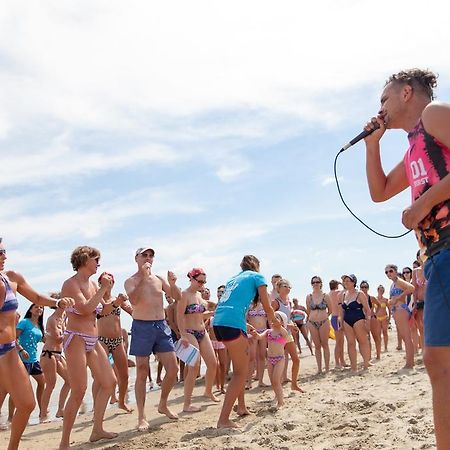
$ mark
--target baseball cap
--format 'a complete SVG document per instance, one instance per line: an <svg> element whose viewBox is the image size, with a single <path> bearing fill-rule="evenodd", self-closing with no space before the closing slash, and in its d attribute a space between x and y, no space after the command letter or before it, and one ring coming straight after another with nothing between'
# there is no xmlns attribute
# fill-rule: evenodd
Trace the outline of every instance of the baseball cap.
<svg viewBox="0 0 450 450"><path fill-rule="evenodd" d="M137 256L149 250L153 253L154 256L155 252L152 247L148 246L145 247L141 247L136 250L135 255L136 256Z"/></svg>
<svg viewBox="0 0 450 450"><path fill-rule="evenodd" d="M352 280L355 285L357 284L357 277L353 274L344 274L346 275L342 275L341 278L343 281L346 278L348 278Z"/></svg>

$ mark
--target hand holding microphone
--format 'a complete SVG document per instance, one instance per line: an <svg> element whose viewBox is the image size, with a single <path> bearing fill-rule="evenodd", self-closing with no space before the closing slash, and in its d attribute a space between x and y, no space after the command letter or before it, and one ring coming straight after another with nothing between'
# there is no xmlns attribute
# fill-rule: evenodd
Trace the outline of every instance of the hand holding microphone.
<svg viewBox="0 0 450 450"><path fill-rule="evenodd" d="M370 140L366 139L366 138L371 135L377 130L379 130L373 137L373 142L378 142L386 130L386 126L383 119L379 116L377 117L373 117L365 126L363 131L345 145L344 145L340 151L341 152L346 150L361 140L365 139L368 144Z"/></svg>

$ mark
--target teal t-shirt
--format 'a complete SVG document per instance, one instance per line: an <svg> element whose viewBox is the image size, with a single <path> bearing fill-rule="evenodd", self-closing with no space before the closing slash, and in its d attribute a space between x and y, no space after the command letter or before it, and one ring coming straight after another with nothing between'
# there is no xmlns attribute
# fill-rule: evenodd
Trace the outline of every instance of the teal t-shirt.
<svg viewBox="0 0 450 450"><path fill-rule="evenodd" d="M24 359L22 356L22 352L20 355L23 362L29 363L33 363L38 361L37 350L38 343L43 339L43 335L39 327L34 325L30 319L22 319L17 325L17 329L22 331L19 337L19 343L29 355L29 359Z"/></svg>
<svg viewBox="0 0 450 450"><path fill-rule="evenodd" d="M247 328L245 319L248 308L255 297L260 286L268 286L264 276L257 272L247 270L240 273L230 279L226 285L225 291L218 304L214 316L214 326L224 326L241 329L246 332Z"/></svg>

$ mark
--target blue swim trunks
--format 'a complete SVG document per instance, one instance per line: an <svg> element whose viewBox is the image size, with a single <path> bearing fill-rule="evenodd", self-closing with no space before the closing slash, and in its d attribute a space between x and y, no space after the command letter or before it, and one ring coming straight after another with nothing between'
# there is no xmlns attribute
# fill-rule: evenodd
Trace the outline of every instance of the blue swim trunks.
<svg viewBox="0 0 450 450"><path fill-rule="evenodd" d="M141 320L133 319L131 333L130 355L139 356L148 356L153 353L174 352L174 346L171 334L171 330L165 320Z"/></svg>
<svg viewBox="0 0 450 450"><path fill-rule="evenodd" d="M439 252L426 260L424 267L424 271L427 282L425 295L424 312L424 337L426 346L450 346L450 249L446 249Z"/></svg>

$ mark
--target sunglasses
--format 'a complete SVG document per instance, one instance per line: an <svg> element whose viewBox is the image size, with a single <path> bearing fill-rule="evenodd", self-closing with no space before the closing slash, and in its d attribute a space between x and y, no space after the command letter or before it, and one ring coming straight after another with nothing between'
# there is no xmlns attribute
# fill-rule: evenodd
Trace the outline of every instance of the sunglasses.
<svg viewBox="0 0 450 450"><path fill-rule="evenodd" d="M0 249L0 256L2 256L6 255L6 249Z"/></svg>
<svg viewBox="0 0 450 450"><path fill-rule="evenodd" d="M198 280L194 278L196 282L202 285L206 284L208 282L205 280Z"/></svg>
<svg viewBox="0 0 450 450"><path fill-rule="evenodd" d="M408 271L404 271L401 273L405 274L409 274L412 272L410 271L406 270Z"/></svg>
<svg viewBox="0 0 450 450"><path fill-rule="evenodd" d="M389 269L385 271L385 274L392 273L396 272L392 269Z"/></svg>
<svg viewBox="0 0 450 450"><path fill-rule="evenodd" d="M282 287L286 288L291 289L291 286L284 284L280 285L280 287Z"/></svg>
<svg viewBox="0 0 450 450"><path fill-rule="evenodd" d="M143 258L154 257L154 254L152 253L142 253L140 254Z"/></svg>
<svg viewBox="0 0 450 450"><path fill-rule="evenodd" d="M370 286L363 285L359 286L362 288L360 289L368 289L369 287Z"/></svg>
<svg viewBox="0 0 450 450"><path fill-rule="evenodd" d="M311 284L321 284L321 281L312 281Z"/></svg>

